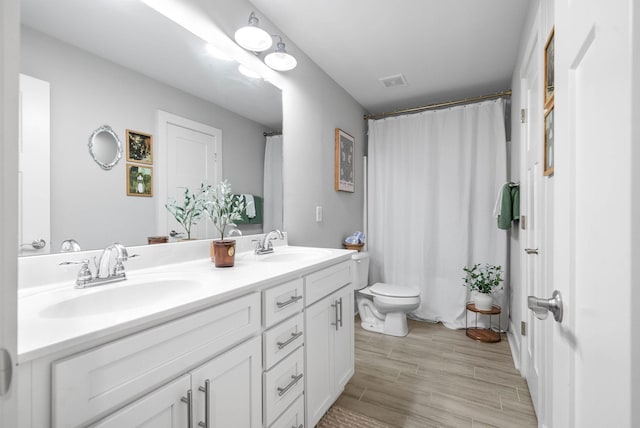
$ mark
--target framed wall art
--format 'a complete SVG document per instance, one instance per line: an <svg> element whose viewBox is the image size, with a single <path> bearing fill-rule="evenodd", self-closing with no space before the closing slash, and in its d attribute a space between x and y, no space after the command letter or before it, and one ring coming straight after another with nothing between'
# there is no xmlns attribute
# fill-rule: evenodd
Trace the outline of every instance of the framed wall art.
<svg viewBox="0 0 640 428"><path fill-rule="evenodd" d="M355 192L354 182L355 170L354 166L355 141L353 137L340 129L336 127L335 132L335 191Z"/></svg>
<svg viewBox="0 0 640 428"><path fill-rule="evenodd" d="M549 176L553 174L554 170L554 110L553 106L547 110L545 115L544 148L544 175Z"/></svg>
<svg viewBox="0 0 640 428"><path fill-rule="evenodd" d="M546 42L544 56L545 54L544 83L544 102L545 108L549 108L553 104L555 84L554 73L554 30L553 28Z"/></svg>
<svg viewBox="0 0 640 428"><path fill-rule="evenodd" d="M153 164L153 135L127 129L126 134L127 161L146 164Z"/></svg>
<svg viewBox="0 0 640 428"><path fill-rule="evenodd" d="M128 164L126 165L127 183L127 195L130 196L153 197L153 174L152 167L147 166Z"/></svg>

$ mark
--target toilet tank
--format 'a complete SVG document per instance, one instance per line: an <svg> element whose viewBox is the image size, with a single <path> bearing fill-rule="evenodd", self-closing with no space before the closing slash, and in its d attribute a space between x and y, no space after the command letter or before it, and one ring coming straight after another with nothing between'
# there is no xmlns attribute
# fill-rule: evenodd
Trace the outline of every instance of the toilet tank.
<svg viewBox="0 0 640 428"><path fill-rule="evenodd" d="M354 287L356 290L360 290L368 285L368 279L370 258L369 253L365 252L358 252L352 256L355 265L354 274L353 281L354 279Z"/></svg>

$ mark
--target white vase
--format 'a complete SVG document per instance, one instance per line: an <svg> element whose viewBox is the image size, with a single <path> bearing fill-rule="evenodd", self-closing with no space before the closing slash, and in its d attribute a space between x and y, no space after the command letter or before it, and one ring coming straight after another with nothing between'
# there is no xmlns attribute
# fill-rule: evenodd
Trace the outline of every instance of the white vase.
<svg viewBox="0 0 640 428"><path fill-rule="evenodd" d="M493 299L492 294L481 293L477 293L474 297L474 302L476 309L481 310L488 311L492 309Z"/></svg>

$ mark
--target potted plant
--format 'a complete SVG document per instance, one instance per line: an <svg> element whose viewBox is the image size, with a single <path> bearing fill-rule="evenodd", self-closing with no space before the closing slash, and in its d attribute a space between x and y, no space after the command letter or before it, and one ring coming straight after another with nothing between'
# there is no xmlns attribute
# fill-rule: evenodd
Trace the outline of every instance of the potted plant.
<svg viewBox="0 0 640 428"><path fill-rule="evenodd" d="M187 240L191 239L191 228L196 225L205 214L205 203L208 190L208 186L202 183L199 191L194 194L187 188L185 188L183 201L180 205L175 198L170 198L165 205L166 209L170 212L178 223L185 229L187 236Z"/></svg>
<svg viewBox="0 0 640 428"><path fill-rule="evenodd" d="M234 265L235 257L235 245L236 241L231 239L224 239L224 234L226 227L234 221L242 219L241 214L245 208L244 199L240 196L232 194L231 187L225 179L214 187L208 187L205 208L204 208L219 233L219 239L214 239L211 244L211 258L216 267L230 267Z"/></svg>
<svg viewBox="0 0 640 428"><path fill-rule="evenodd" d="M476 309L481 310L491 310L493 301L492 294L494 290L501 288L501 284L503 280L502 275L502 267L494 265L486 264L482 265L478 264L474 264L471 268L464 266L463 271L467 274L464 278L464 284L472 293L473 299Z"/></svg>

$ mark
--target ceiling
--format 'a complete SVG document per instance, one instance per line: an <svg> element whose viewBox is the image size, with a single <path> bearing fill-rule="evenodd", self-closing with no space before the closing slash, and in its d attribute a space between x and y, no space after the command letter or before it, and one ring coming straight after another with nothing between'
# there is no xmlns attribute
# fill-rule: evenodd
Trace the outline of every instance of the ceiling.
<svg viewBox="0 0 640 428"><path fill-rule="evenodd" d="M282 112L281 91L272 85L260 79L249 79L239 73L236 62L219 60L206 53L206 45L203 40L139 1L111 0L21 0L21 14L22 24L72 45L198 97L214 103L263 125L270 130L282 130Z"/></svg>
<svg viewBox="0 0 640 428"><path fill-rule="evenodd" d="M315 0L251 0L258 10L282 31L292 42L341 86L370 113L374 113L499 92L510 88L512 74L516 63L521 32L529 5L529 0ZM378 79L403 73L408 86L385 88ZM288 48L289 52L295 55L295 50Z"/></svg>
<svg viewBox="0 0 640 428"><path fill-rule="evenodd" d="M256 12L278 27L291 42L286 48L293 54L306 55L349 93L370 113L375 113L497 92L510 88L520 37L529 4L527 0L249 0L256 6ZM206 54L203 40L138 1L114 0L21 0L22 23L42 32L245 116L274 130L281 129L282 112L280 90L261 80L250 80L237 73L237 63L217 60ZM405 76L408 86L385 88L378 79L400 74Z"/></svg>

